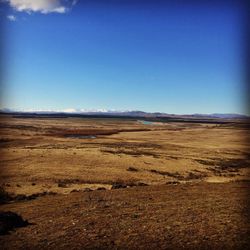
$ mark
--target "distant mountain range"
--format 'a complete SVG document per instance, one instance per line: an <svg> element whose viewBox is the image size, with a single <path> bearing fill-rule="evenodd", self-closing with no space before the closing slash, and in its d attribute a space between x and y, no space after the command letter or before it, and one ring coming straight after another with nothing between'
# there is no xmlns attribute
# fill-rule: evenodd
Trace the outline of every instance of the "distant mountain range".
<svg viewBox="0 0 250 250"><path fill-rule="evenodd" d="M132 117L153 118L169 118L203 118L210 119L214 118L229 119L240 119L249 118L249 116L241 114L229 113L223 114L225 113L202 114L185 114L181 115L164 113L160 112L155 112L133 111L121 111L117 110L95 109L90 110L84 109L75 109L53 110L20 110L8 109L4 108L6 109L0 109L1 114L2 113L13 114L26 114L49 115L58 115L62 114L67 115L89 115L89 116L93 115L110 116Z"/></svg>

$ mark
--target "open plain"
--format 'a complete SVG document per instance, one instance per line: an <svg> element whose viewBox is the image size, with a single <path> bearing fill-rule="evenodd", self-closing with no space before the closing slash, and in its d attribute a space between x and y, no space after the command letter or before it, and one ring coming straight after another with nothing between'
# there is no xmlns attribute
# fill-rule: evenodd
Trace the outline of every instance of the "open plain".
<svg viewBox="0 0 250 250"><path fill-rule="evenodd" d="M0 142L1 150L1 169L0 180L2 191L1 211L13 211L20 215L31 224L14 230L7 235L0 236L0 242L5 249L167 249L243 249L249 247L249 222L248 217L249 205L247 199L250 178L249 171L249 142L247 138L249 128L246 121L216 121L206 122L180 121L166 122L152 121L148 122L141 119L71 117L19 116L2 115L0 120L1 134Z"/></svg>

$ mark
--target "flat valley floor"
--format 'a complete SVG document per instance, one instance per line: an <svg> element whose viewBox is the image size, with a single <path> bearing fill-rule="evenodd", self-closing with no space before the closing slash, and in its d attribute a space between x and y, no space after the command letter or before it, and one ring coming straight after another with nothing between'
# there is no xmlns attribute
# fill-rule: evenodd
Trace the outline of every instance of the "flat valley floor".
<svg viewBox="0 0 250 250"><path fill-rule="evenodd" d="M0 243L5 249L178 249L250 249L249 203L248 199L250 183L249 166L249 127L246 123L235 121L226 123L160 122L147 123L142 120L113 118L29 117L1 115L0 123L1 171L0 176L1 192L8 197L2 200L1 211L11 211L20 215L31 224L25 227L16 228L7 234L0 236Z"/></svg>

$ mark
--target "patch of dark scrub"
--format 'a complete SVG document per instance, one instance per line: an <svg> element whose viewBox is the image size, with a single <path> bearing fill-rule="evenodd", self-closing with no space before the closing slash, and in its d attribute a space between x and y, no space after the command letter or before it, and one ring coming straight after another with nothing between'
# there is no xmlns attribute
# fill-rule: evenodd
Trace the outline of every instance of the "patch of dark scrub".
<svg viewBox="0 0 250 250"><path fill-rule="evenodd" d="M165 183L168 185L176 185L181 183L178 181L169 181Z"/></svg>
<svg viewBox="0 0 250 250"><path fill-rule="evenodd" d="M213 165L216 164L212 161L199 159L195 159L195 161L201 164L206 165Z"/></svg>
<svg viewBox="0 0 250 250"><path fill-rule="evenodd" d="M74 134L71 134L64 136L68 138L79 139L93 139L98 138L96 136L92 135L82 135Z"/></svg>
<svg viewBox="0 0 250 250"><path fill-rule="evenodd" d="M0 144L10 142L13 140L1 138L0 140Z"/></svg>
<svg viewBox="0 0 250 250"><path fill-rule="evenodd" d="M124 188L133 187L144 186L148 186L148 184L138 181L134 180L130 180L126 181L122 180L118 180L114 182L113 181L111 189L117 189Z"/></svg>
<svg viewBox="0 0 250 250"><path fill-rule="evenodd" d="M75 178L77 179L53 179L54 182L57 183L58 187L68 187L72 184L103 184L112 185L112 182L110 181L94 180L89 180L79 179Z"/></svg>
<svg viewBox="0 0 250 250"><path fill-rule="evenodd" d="M47 134L49 136L50 136L69 137L73 135L74 135L74 137L88 136L109 135L117 134L123 132L135 132L152 131L149 129L139 129L141 128L135 129L136 128L130 129L104 129L96 128L88 129L90 128L86 128L84 129L74 129L68 130L64 129L56 130L50 129Z"/></svg>
<svg viewBox="0 0 250 250"><path fill-rule="evenodd" d="M0 204L4 204L7 203L13 199L13 197L2 187L0 187Z"/></svg>
<svg viewBox="0 0 250 250"><path fill-rule="evenodd" d="M249 159L219 159L205 160L197 159L195 160L201 164L209 166L206 169L214 173L215 175L220 176L225 176L223 175L230 176L235 176L237 172L238 173L240 169L250 167L250 163Z"/></svg>
<svg viewBox="0 0 250 250"><path fill-rule="evenodd" d="M23 201L27 201L37 199L35 198L41 197L47 195L54 195L57 193L53 192L46 192L46 191L41 193L37 193L30 195L20 194L16 195L8 193L3 187L0 187L0 204L6 204L12 202Z"/></svg>
<svg viewBox="0 0 250 250"><path fill-rule="evenodd" d="M239 183L250 183L250 179L241 179L237 180L238 179L234 180L234 182ZM245 187L244 186L244 188L245 188Z"/></svg>
<svg viewBox="0 0 250 250"><path fill-rule="evenodd" d="M60 182L59 184L58 182L58 187L65 188L69 186L65 183Z"/></svg>
<svg viewBox="0 0 250 250"><path fill-rule="evenodd" d="M130 180L121 180L119 179L115 181L103 181L91 180L73 179L64 179L56 180L56 181L60 187L67 187L71 185L72 184L100 184L111 185L112 187L110 188L115 189L116 189L115 187L121 188L121 186L125 187L143 186L147 186L148 184L141 182L137 179L134 178ZM90 189L88 188L86 188L82 191L90 191ZM98 189L100 190L104 190L104 188ZM93 191L92 188L91 191Z"/></svg>
<svg viewBox="0 0 250 250"><path fill-rule="evenodd" d="M171 177L176 179L185 181L192 180L197 180L202 179L208 176L207 175L207 174L203 172L199 172L193 173L195 172L190 172L185 176L186 175L182 175L178 172L173 172L173 173L165 171L160 171L153 169L149 171L152 173L159 174L165 176Z"/></svg>
<svg viewBox="0 0 250 250"><path fill-rule="evenodd" d="M188 180L199 180L204 178L208 176L207 175L206 173L198 172L193 173L195 172L189 172L188 175L183 179Z"/></svg>
<svg viewBox="0 0 250 250"><path fill-rule="evenodd" d="M82 191L85 192L92 192L93 190L94 189L86 188Z"/></svg>
<svg viewBox="0 0 250 250"><path fill-rule="evenodd" d="M127 171L134 172L138 172L139 170L137 168L133 167L129 167L127 170Z"/></svg>
<svg viewBox="0 0 250 250"><path fill-rule="evenodd" d="M127 188L127 185L125 183L117 182L113 184L111 188L112 189L116 189Z"/></svg>
<svg viewBox="0 0 250 250"><path fill-rule="evenodd" d="M60 180L56 180L58 187L66 188L70 186L72 184L85 184L86 182L85 180L77 179L58 179Z"/></svg>
<svg viewBox="0 0 250 250"><path fill-rule="evenodd" d="M159 158L161 156L160 155L152 151L155 149L157 149L161 148L161 146L157 144L152 143L132 142L118 142L116 143L106 143L99 145L102 146L101 151L102 152L106 153L119 154L124 154L131 155L135 157L144 156L151 156L155 158Z"/></svg>
<svg viewBox="0 0 250 250"><path fill-rule="evenodd" d="M170 177L176 178L180 180L184 179L184 175L183 177L180 173L176 172L173 172L173 173L165 171L161 171L153 169L151 169L150 172L153 173L162 175Z"/></svg>
<svg viewBox="0 0 250 250"><path fill-rule="evenodd" d="M100 145L104 147L115 148L124 148L128 149L143 148L151 149L156 148L162 148L162 146L154 143L135 142L134 142L113 142L109 143L94 143Z"/></svg>
<svg viewBox="0 0 250 250"><path fill-rule="evenodd" d="M3 128L23 130L34 131L39 131L42 130L38 127L27 125L15 125L5 124L1 124L0 127L0 129Z"/></svg>
<svg viewBox="0 0 250 250"><path fill-rule="evenodd" d="M224 170L228 168L232 168L237 169L242 168L246 168L250 167L250 160L248 159L231 159L227 160L221 160L218 165L220 166L222 170Z"/></svg>
<svg viewBox="0 0 250 250"><path fill-rule="evenodd" d="M0 214L0 235L5 235L9 233L9 231L10 231L16 228L25 227L29 225L32 225L26 220L25 220L19 215L15 213L10 211L6 211L6 212L1 211Z"/></svg>
<svg viewBox="0 0 250 250"><path fill-rule="evenodd" d="M114 150L108 149L101 149L101 152L115 154L123 154L130 155L135 157L146 156L151 156L155 158L159 158L160 157L159 154L153 153L153 152L138 150L134 150L118 149Z"/></svg>
<svg viewBox="0 0 250 250"><path fill-rule="evenodd" d="M165 158L170 159L172 159L177 160L181 158L182 157L172 156L168 156Z"/></svg>
<svg viewBox="0 0 250 250"><path fill-rule="evenodd" d="M46 192L31 194L33 195L27 195L21 194L17 195L14 197L14 201L24 201L33 200L39 197L41 197L47 195L56 195L56 193L54 192L48 192L44 191Z"/></svg>
<svg viewBox="0 0 250 250"><path fill-rule="evenodd" d="M149 185L143 182L140 182L136 183L136 186L149 186Z"/></svg>
<svg viewBox="0 0 250 250"><path fill-rule="evenodd" d="M218 166L223 170L224 170L228 168L243 168L250 167L250 160L248 159L241 159L243 158L237 159L220 159L215 158L217 159L207 160L196 159L196 161L204 165L214 166Z"/></svg>

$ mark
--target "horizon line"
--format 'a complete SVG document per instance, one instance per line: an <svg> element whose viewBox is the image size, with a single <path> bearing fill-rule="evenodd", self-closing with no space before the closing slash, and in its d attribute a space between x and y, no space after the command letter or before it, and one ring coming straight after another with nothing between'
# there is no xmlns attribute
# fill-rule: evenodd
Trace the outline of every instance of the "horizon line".
<svg viewBox="0 0 250 250"><path fill-rule="evenodd" d="M104 113L102 114L109 113L125 113L140 112L148 114L154 114L159 113L167 115L184 115L182 116L189 115L235 115L246 116L250 116L250 115L246 113L230 112L219 112L199 113L195 112L189 113L174 113L162 111L147 111L136 109L130 109L126 110L120 109L108 109L104 108L100 109L90 109L76 108L56 109L28 109L8 108L4 107L6 108L0 108L0 112L9 113L19 112L20 113L34 113L38 112L43 113L61 113L70 114L99 113Z"/></svg>

